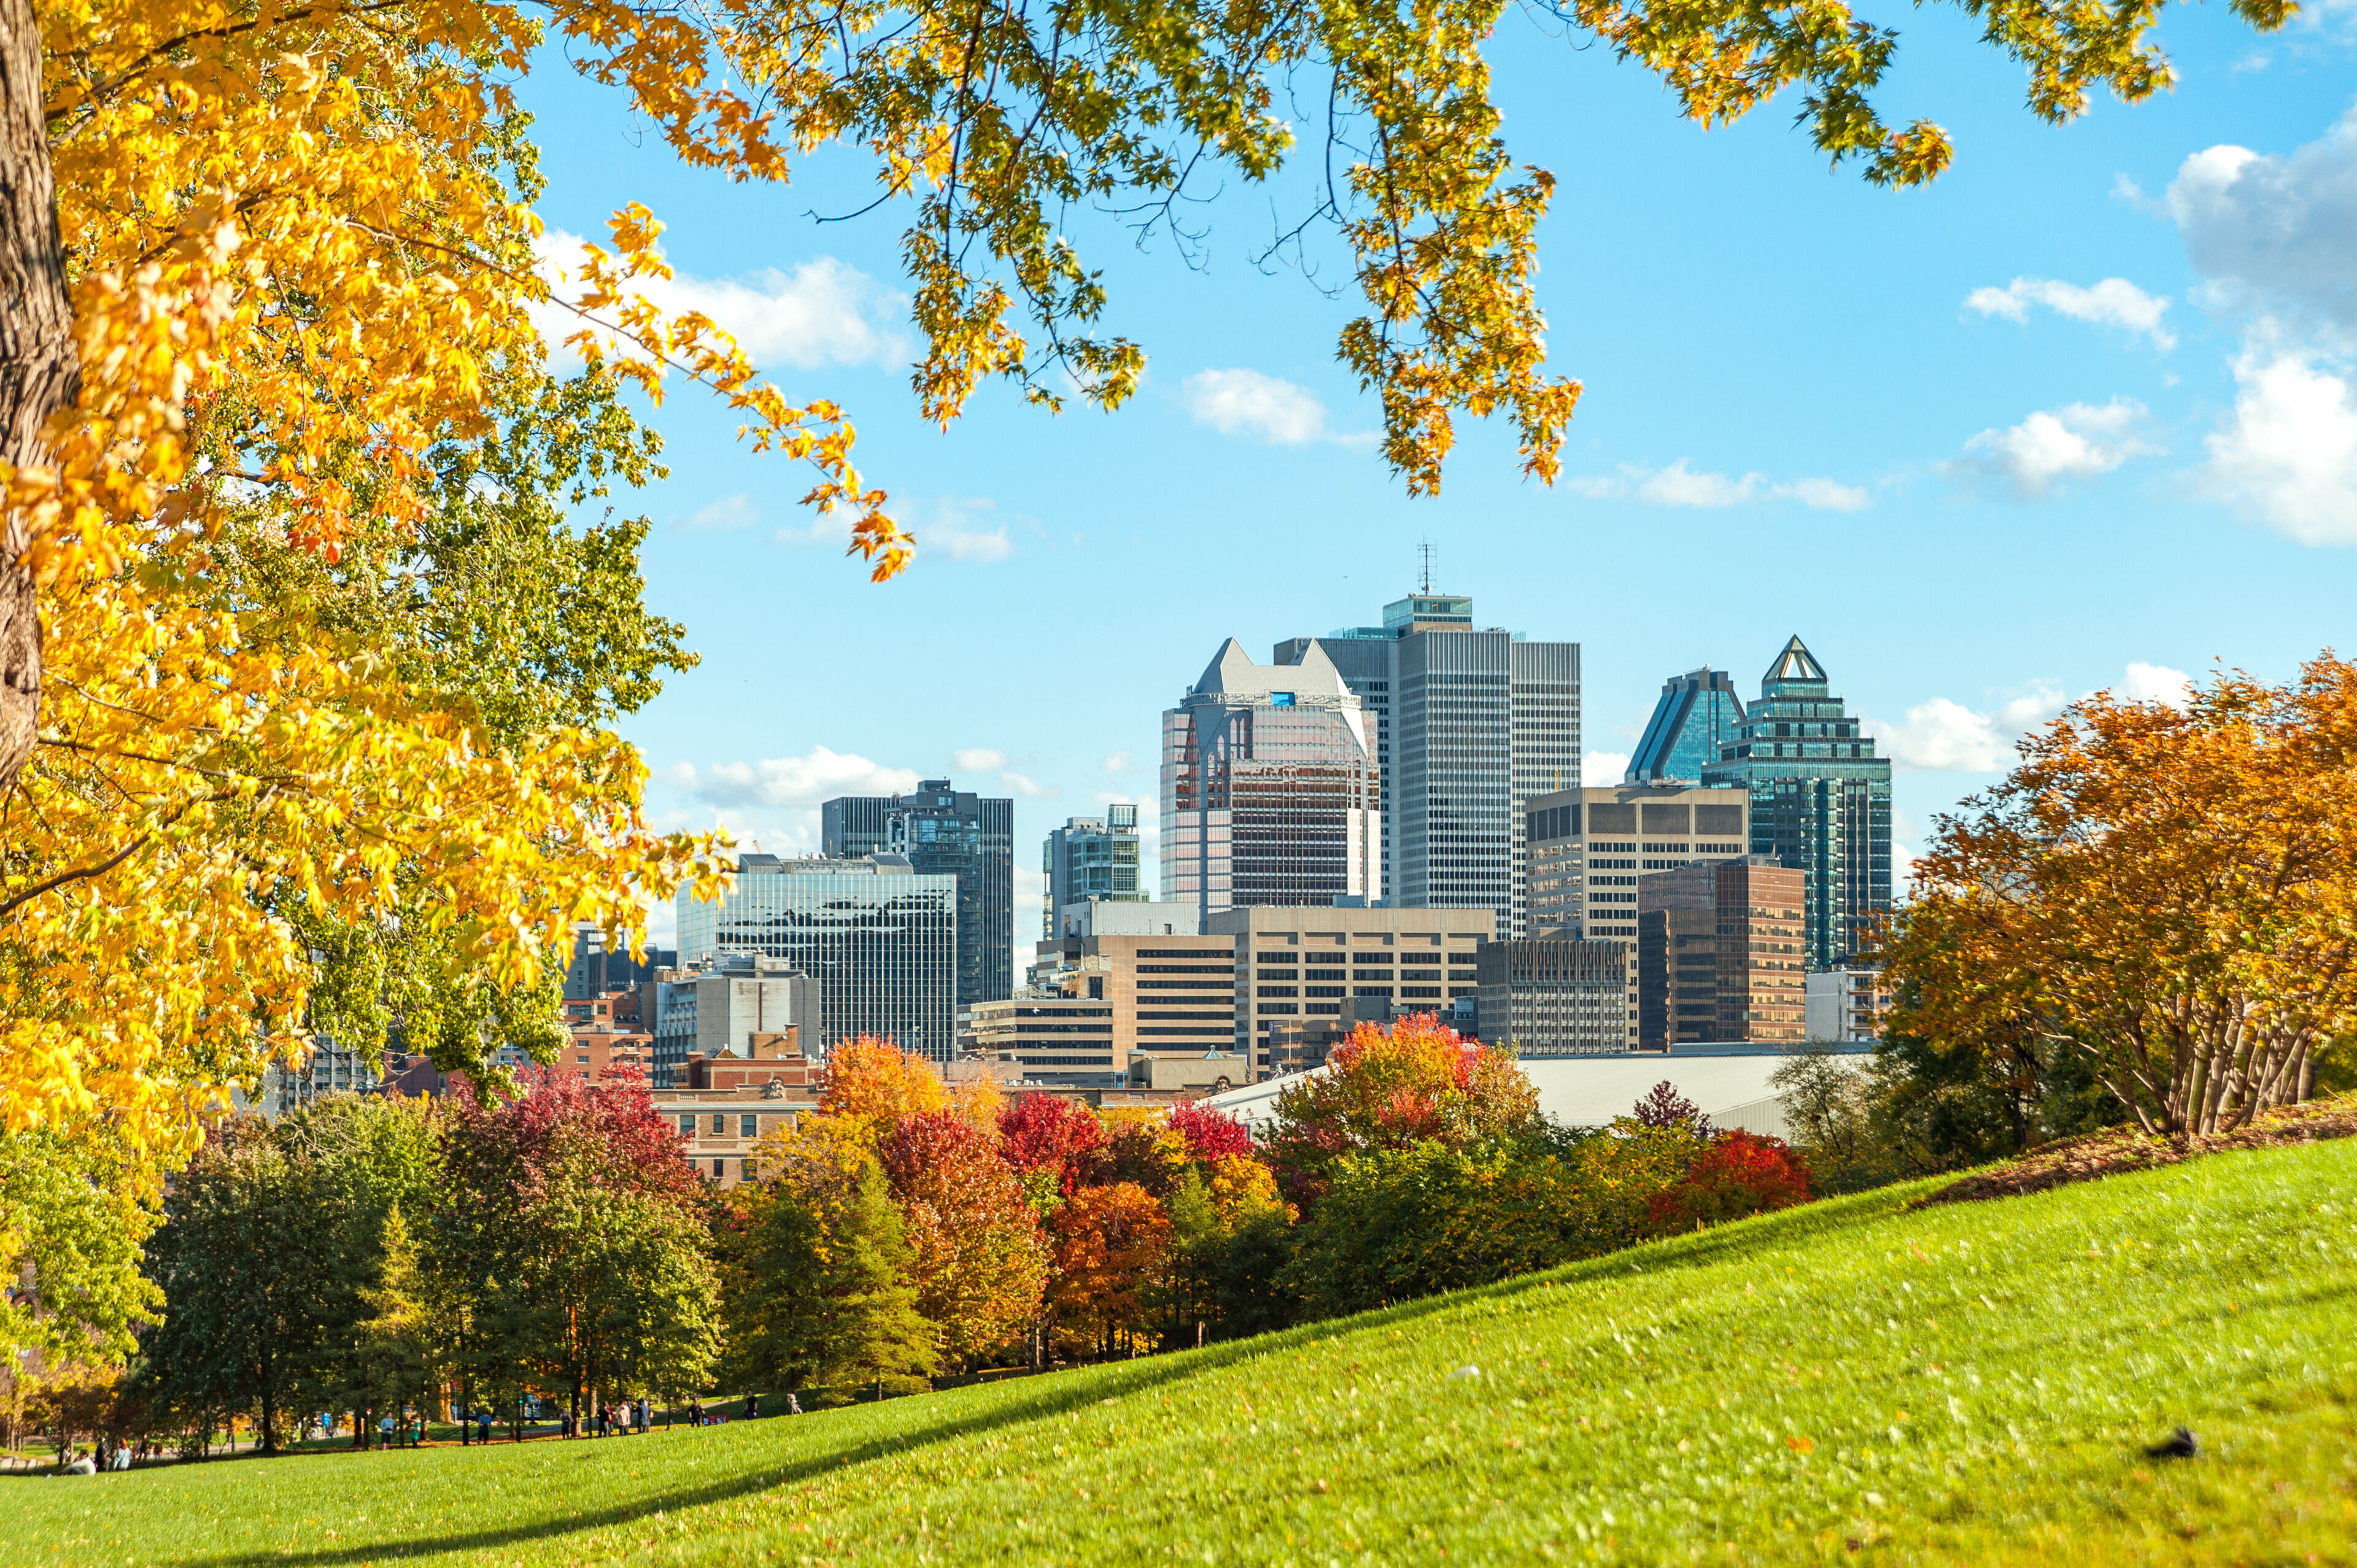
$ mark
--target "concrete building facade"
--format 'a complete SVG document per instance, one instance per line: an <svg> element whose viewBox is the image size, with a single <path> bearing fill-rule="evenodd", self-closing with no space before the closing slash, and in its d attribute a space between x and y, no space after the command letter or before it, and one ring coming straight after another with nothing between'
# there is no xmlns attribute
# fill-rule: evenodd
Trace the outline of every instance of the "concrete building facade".
<svg viewBox="0 0 2357 1568"><path fill-rule="evenodd" d="M1637 950L1639 1046L1661 1051L1696 1043L1796 1044L1805 1039L1805 879L1800 872L1755 855L1739 861L1694 864L1641 877Z"/></svg>
<svg viewBox="0 0 2357 1568"><path fill-rule="evenodd" d="M1634 942L1637 934L1638 883L1643 875L1693 864L1741 859L1750 853L1748 833L1749 792L1739 789L1707 789L1674 785L1622 785L1549 792L1531 799L1525 825L1532 927L1538 933Z"/></svg>
<svg viewBox="0 0 2357 1568"><path fill-rule="evenodd" d="M1016 1065L1025 1080L1049 1087L1105 1088L1126 1082L1134 1056L1194 1056L1228 1051L1234 1040L1237 984L1234 941L1230 936L1102 931L1040 941L1030 984L1018 996L970 1008L961 1041L963 1054ZM1148 906L1097 906L1126 913Z"/></svg>
<svg viewBox="0 0 2357 1568"><path fill-rule="evenodd" d="M1270 1066L1272 1030L1291 1025L1313 1031L1320 1023L1339 1023L1349 1001L1382 1001L1397 1012L1433 1012L1448 1018L1454 999L1476 993L1479 946L1494 936L1494 917L1490 909L1260 908L1216 913L1206 921L1206 934L1228 939L1237 982L1233 1007L1232 1051L1250 1057L1258 1071Z"/></svg>
<svg viewBox="0 0 2357 1568"><path fill-rule="evenodd" d="M693 968L667 971L640 988L638 1010L641 1029L651 1036L651 1080L656 1087L671 1088L691 1057L713 1058L732 1050L743 1052L754 1038L795 1030L798 1041L816 1041L824 1035L823 986L813 977L799 971L789 959L737 950L702 960Z"/></svg>
<svg viewBox="0 0 2357 1568"><path fill-rule="evenodd" d="M1628 1051L1637 1046L1635 942L1543 937L1482 944L1478 950L1479 1004L1476 1016L1481 1039L1493 1044L1512 1043L1521 1057L1534 1058Z"/></svg>
<svg viewBox="0 0 2357 1568"><path fill-rule="evenodd" d="M1805 977L1806 1034L1810 1040L1838 1044L1866 1043L1879 1039L1891 1000L1879 971L1861 967L1809 972Z"/></svg>

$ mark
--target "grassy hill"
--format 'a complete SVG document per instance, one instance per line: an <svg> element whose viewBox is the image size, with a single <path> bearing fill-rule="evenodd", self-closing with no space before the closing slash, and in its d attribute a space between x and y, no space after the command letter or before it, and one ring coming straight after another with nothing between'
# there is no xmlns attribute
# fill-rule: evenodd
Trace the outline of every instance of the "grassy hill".
<svg viewBox="0 0 2357 1568"><path fill-rule="evenodd" d="M360 1564L415 1558L579 1563L1425 1563L1857 1562L2068 1564L2357 1563L2357 1140L2218 1157L2028 1197L1910 1211L1908 1188L1838 1200L1473 1293L1208 1350L807 1416L597 1442L243 1461L100 1478L0 1481L0 1562ZM2148 1459L2143 1447L2182 1422L2201 1438L2197 1459Z"/></svg>

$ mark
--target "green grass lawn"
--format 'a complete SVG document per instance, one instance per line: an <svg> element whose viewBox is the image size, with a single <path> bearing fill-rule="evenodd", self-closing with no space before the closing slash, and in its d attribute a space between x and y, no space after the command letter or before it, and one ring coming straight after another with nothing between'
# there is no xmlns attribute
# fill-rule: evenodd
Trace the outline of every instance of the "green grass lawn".
<svg viewBox="0 0 2357 1568"><path fill-rule="evenodd" d="M2030 1197L1906 1212L1907 1188L1828 1203L1468 1294L1208 1350L809 1415L599 1441L240 1461L103 1477L0 1481L0 1563L364 1564L427 1557L526 1563L1439 1563L1818 1562L2082 1564L2357 1563L2357 1140L2204 1160ZM2183 1422L2202 1440L2197 1459L2153 1460L2142 1447Z"/></svg>

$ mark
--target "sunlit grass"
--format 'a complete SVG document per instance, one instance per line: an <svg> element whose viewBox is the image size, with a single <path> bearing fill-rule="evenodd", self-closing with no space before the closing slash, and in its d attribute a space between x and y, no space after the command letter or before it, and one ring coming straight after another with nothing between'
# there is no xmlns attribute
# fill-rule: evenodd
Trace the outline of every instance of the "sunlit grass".
<svg viewBox="0 0 2357 1568"><path fill-rule="evenodd" d="M1813 1561L2061 1564L2357 1563L2357 1141L2219 1157L2023 1199L1906 1211L1906 1189L1824 1204L1478 1292L1210 1350L805 1416L599 1441L243 1461L107 1477L0 1482L0 1557L11 1562L361 1563L425 1555L532 1562L1464 1563ZM2142 1449L2182 1422L2202 1440L2195 1460L2151 1460Z"/></svg>

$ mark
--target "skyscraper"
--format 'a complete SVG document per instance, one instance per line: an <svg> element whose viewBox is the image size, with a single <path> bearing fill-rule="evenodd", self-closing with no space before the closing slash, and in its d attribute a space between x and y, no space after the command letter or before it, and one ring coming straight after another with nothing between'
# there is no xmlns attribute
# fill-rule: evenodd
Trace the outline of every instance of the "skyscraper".
<svg viewBox="0 0 2357 1568"><path fill-rule="evenodd" d="M827 1047L852 1035L869 1034L894 1038L905 1049L946 1061L954 1052L960 881L952 875L919 873L904 857L882 854L857 859L799 858L742 853L736 879L719 901L700 901L683 889L676 898L680 959L687 967L721 960L723 954L759 954L787 961L791 969L819 982L819 1040L803 1044L806 1051Z"/></svg>
<svg viewBox="0 0 2357 1568"><path fill-rule="evenodd" d="M1628 768L1625 779L1630 784L1700 783L1704 769L1718 762L1721 746L1733 741L1745 713L1728 674L1705 667L1668 680Z"/></svg>
<svg viewBox="0 0 2357 1568"><path fill-rule="evenodd" d="M1381 896L1379 786L1361 703L1321 652L1286 667L1258 665L1230 638L1178 705L1164 714L1161 779L1162 895L1168 901L1194 905L1205 914L1236 906L1332 906L1339 897L1370 900Z"/></svg>
<svg viewBox="0 0 2357 1568"><path fill-rule="evenodd" d="M1749 789L1751 852L1806 874L1805 946L1810 971L1846 967L1861 950L1870 929L1892 906L1890 766L1846 712L1843 698L1830 694L1827 674L1797 636L1792 637L1762 679L1760 693L1704 777L1705 785Z"/></svg>
<svg viewBox="0 0 2357 1568"><path fill-rule="evenodd" d="M1524 802L1533 795L1580 786L1580 650L1577 643L1531 641L1504 629L1474 628L1471 598L1426 591L1386 605L1383 626L1345 628L1324 638L1296 638L1276 645L1278 665L1298 664L1320 652L1376 718L1376 760L1382 783L1384 900L1394 907L1480 908L1493 912L1501 939L1523 936L1527 928L1523 858Z"/></svg>
<svg viewBox="0 0 2357 1568"><path fill-rule="evenodd" d="M822 853L829 857L855 859L879 852L905 856L918 874L955 875L958 891L957 1004L1008 997L1013 989L1012 800L953 790L948 779L922 781L915 793L896 797L843 797L824 802L822 809Z"/></svg>
<svg viewBox="0 0 2357 1568"><path fill-rule="evenodd" d="M1065 905L1097 898L1118 902L1138 902L1146 898L1140 883L1140 844L1135 804L1112 803L1103 817L1075 817L1050 832L1043 843L1041 869L1047 879L1042 908L1042 939L1058 936L1058 912Z"/></svg>

